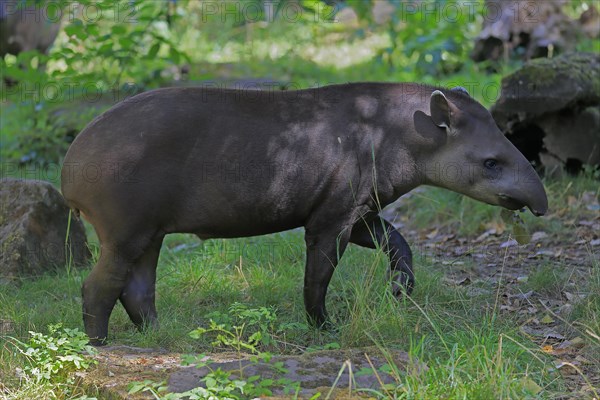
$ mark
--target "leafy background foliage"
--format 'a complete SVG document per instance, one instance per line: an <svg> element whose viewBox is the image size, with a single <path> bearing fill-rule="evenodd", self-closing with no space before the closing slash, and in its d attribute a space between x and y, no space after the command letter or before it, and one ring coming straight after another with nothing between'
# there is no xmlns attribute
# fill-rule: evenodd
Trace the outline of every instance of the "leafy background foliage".
<svg viewBox="0 0 600 400"><path fill-rule="evenodd" d="M446 85L460 84L477 89L471 94L488 106L495 100L500 77L518 65L517 61L509 62L494 73L487 73L487 63L475 64L468 57L482 22L482 2L462 2L454 0L435 0L413 10L408 2L391 2L392 11L388 22L376 24L371 10L376 1L328 2L313 0L273 2L270 9L273 15L270 22L263 0L243 0L229 3L210 1L120 1L108 2L59 0L47 9L50 20L62 19L62 29L48 56L32 50L15 56L8 55L1 60L2 76L18 83L15 87L3 87L2 122L2 145L0 153L4 159L26 164L44 165L59 162L70 142L90 119L119 100L143 90L174 84L183 81L200 82L217 78L266 79L285 83L289 89L351 81L414 81ZM358 17L357 23L351 26L338 22L335 12L352 5ZM587 5L585 0L576 0L566 5L567 12L578 16ZM591 40L581 40L582 49L599 51ZM43 0L27 0L27 4L41 4Z"/></svg>

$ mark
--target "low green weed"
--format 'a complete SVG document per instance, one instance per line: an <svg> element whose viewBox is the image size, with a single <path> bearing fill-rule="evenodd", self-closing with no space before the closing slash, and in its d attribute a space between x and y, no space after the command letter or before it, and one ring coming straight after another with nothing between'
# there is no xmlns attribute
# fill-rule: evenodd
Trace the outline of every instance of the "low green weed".
<svg viewBox="0 0 600 400"><path fill-rule="evenodd" d="M272 357L270 353L258 350L263 346L270 346L274 343L273 334L289 327L276 325L277 319L275 311L271 308L262 307L256 308L251 308L239 303L235 303L229 307L229 313L213 312L206 316L209 320L209 328L200 327L189 333L190 338L197 339L208 336L213 346L218 347L230 348L236 350L238 361L238 370L211 369L212 361L207 359L206 354L183 356L183 365L194 365L198 368L207 368L211 371L201 379L202 386L193 389L182 393L165 393L167 389L164 382L158 383L151 381L136 382L130 385L129 393L150 392L157 398L171 400L184 398L197 399L240 399L253 398L273 395L272 388L277 387L284 387L287 392L297 391L299 387L292 385L291 381L285 378L275 379L265 379L258 375L244 377L244 370L250 365L254 365L262 362L278 373L283 374L287 372L283 367L283 362L270 362ZM251 354L249 358L250 363L244 362L247 354Z"/></svg>
<svg viewBox="0 0 600 400"><path fill-rule="evenodd" d="M86 370L97 363L91 356L96 354L96 349L88 344L88 336L77 329L66 328L59 324L48 326L48 334L30 331L30 338L28 342L24 342L12 337L6 344L11 344L21 361L15 369L19 381L15 388L4 388L8 399L19 399L39 397L54 399L69 399L73 398L82 399L88 398L83 392L75 373Z"/></svg>
<svg viewBox="0 0 600 400"><path fill-rule="evenodd" d="M71 382L71 373L80 370L85 370L96 362L86 357L95 354L96 350L88 344L89 339L86 334L76 329L63 328L61 324L48 326L49 331L47 335L41 333L30 331L31 338L27 344L14 339L17 344L17 350L28 359L30 364L23 367L23 373L37 382L48 381Z"/></svg>

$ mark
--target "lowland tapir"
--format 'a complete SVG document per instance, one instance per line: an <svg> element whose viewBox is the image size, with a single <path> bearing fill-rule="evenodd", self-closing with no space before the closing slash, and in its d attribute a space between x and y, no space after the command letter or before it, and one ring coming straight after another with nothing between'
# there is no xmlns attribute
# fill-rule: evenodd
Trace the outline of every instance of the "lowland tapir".
<svg viewBox="0 0 600 400"><path fill-rule="evenodd" d="M65 157L62 172L62 191L70 207L84 216L94 226L101 244L100 258L82 286L84 326L93 344L103 344L107 337L109 316L118 298L137 326L156 325L155 288L157 261L164 235L176 232L194 233L202 239L244 237L272 233L299 227L305 227L306 261L304 284L304 302L309 321L320 327L326 323L325 297L332 273L349 242L368 248L381 247L389 256L394 293L410 293L414 284L412 253L404 237L379 215L380 209L421 184L447 188L484 202L514 210L527 206L536 216L547 212L547 198L543 185L528 161L501 133L489 112L462 89L445 89L409 83L353 83L294 91L266 91L205 88L166 88L146 92L123 101L93 120L76 138Z"/></svg>

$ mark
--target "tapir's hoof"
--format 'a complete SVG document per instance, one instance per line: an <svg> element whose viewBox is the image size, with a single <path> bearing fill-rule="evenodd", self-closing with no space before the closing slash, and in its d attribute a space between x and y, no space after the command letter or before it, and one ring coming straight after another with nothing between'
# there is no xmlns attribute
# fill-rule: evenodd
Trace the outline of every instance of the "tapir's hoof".
<svg viewBox="0 0 600 400"><path fill-rule="evenodd" d="M330 332L336 331L337 328L325 314L318 317L314 317L307 314L308 325L322 331L332 331Z"/></svg>
<svg viewBox="0 0 600 400"><path fill-rule="evenodd" d="M318 328L324 332L336 333L339 332L339 327L329 320L328 320L321 324L322 325Z"/></svg>
<svg viewBox="0 0 600 400"><path fill-rule="evenodd" d="M98 347L104 346L108 344L108 342L106 338L101 339L97 338L93 338L89 340L89 344L93 346Z"/></svg>
<svg viewBox="0 0 600 400"><path fill-rule="evenodd" d="M150 318L139 324L136 324L136 328L141 332L155 331L159 330L159 324L158 320L155 316L154 318Z"/></svg>
<svg viewBox="0 0 600 400"><path fill-rule="evenodd" d="M414 285L413 283L407 284L392 283L392 291L393 295L397 298L401 298L405 296L409 296L412 294Z"/></svg>
<svg viewBox="0 0 600 400"><path fill-rule="evenodd" d="M318 325L316 324L312 324L319 330L325 332L329 332L333 333L338 332L338 326L335 325L331 320L327 319L325 321Z"/></svg>

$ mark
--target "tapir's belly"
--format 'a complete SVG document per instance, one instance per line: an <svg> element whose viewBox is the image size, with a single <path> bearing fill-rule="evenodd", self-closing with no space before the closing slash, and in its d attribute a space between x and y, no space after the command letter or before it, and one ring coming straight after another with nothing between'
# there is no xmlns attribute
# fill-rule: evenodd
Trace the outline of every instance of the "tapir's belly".
<svg viewBox="0 0 600 400"><path fill-rule="evenodd" d="M277 184L276 180L265 180L260 182L242 181L230 182L226 181L210 181L188 187L189 192L174 198L172 204L177 204L177 209L167 211L172 215L166 218L167 223L166 231L180 232L182 231L194 233L201 237L222 238L260 235L292 229L304 225L309 215L314 202L309 193L302 191L299 186ZM179 210L186 210L186 214L181 214Z"/></svg>

